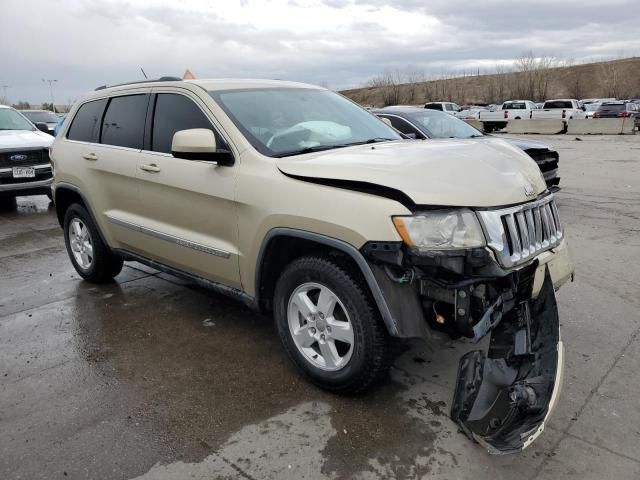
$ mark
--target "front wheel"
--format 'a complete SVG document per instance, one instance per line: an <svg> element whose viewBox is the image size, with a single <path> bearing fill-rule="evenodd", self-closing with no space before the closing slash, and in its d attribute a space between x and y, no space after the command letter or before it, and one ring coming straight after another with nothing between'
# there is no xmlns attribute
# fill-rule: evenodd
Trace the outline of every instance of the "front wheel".
<svg viewBox="0 0 640 480"><path fill-rule="evenodd" d="M309 256L297 259L286 268L277 282L274 298L274 313L279 335L290 358L299 370L317 386L330 391L347 394L357 394L371 387L387 374L391 361L391 340L365 283L358 272L343 268L330 258Z"/></svg>
<svg viewBox="0 0 640 480"><path fill-rule="evenodd" d="M122 271L123 259L113 254L103 242L91 217L85 208L79 204L72 204L65 213L64 226L64 235L67 252L74 267L78 274L86 280L95 283L103 283L111 280Z"/></svg>

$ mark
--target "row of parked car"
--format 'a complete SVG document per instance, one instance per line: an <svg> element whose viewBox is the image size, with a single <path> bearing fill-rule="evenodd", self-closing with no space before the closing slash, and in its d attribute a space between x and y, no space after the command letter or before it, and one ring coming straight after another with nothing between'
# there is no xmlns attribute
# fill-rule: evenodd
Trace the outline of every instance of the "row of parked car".
<svg viewBox="0 0 640 480"><path fill-rule="evenodd" d="M506 101L500 105L473 105L462 108L451 102L428 102L424 108L444 111L462 119L468 120L470 119L482 121L486 132L504 128L509 120L532 119L560 119L564 120L598 118L622 118L629 117L635 119L636 126L640 127L640 99L624 100L618 100L611 98L604 99L557 99L549 100L543 103L538 103L528 100L512 100Z"/></svg>

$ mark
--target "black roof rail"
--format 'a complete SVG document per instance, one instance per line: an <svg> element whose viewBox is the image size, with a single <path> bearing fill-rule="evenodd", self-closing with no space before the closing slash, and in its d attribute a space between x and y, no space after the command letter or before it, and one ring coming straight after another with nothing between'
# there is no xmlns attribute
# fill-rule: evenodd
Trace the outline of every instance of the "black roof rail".
<svg viewBox="0 0 640 480"><path fill-rule="evenodd" d="M172 81L182 81L183 79L179 77L173 76L163 76L156 79L148 79L122 83L118 84L110 85L103 85L96 88L93 90L96 91L113 87L138 84L145 83L161 82Z"/></svg>

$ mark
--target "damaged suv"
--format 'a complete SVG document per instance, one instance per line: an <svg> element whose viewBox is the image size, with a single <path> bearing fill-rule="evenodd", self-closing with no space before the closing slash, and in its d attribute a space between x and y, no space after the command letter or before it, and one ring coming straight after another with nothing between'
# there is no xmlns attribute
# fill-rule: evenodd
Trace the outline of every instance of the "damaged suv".
<svg viewBox="0 0 640 480"><path fill-rule="evenodd" d="M538 437L559 395L563 363L555 290L572 276L573 268L556 204L535 162L519 149L499 139L456 139L440 142L403 141L394 129L345 98L323 88L298 83L255 80L191 80L165 79L98 88L75 106L53 145L55 203L70 259L80 276L91 282L107 282L119 273L124 261L135 260L239 299L259 311L272 312L284 347L297 369L319 387L339 393L361 393L384 377L391 363L393 338L433 338L435 330L477 341L490 334L488 352L474 350L461 358L451 414L467 434L496 454L521 450Z"/></svg>

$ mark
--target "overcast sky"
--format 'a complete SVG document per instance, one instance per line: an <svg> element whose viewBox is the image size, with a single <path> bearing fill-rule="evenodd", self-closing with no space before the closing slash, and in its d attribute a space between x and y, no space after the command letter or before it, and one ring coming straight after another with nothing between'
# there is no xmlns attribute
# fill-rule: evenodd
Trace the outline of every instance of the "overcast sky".
<svg viewBox="0 0 640 480"><path fill-rule="evenodd" d="M640 0L335 0L0 0L0 86L6 85L9 101L27 100L36 104L49 99L49 89L43 78L59 80L54 86L55 103L66 103L98 85L140 79L142 66L149 76L181 75L187 67L198 77L236 77L277 78L327 84L332 88L355 87L384 70L411 66L431 74L477 68L488 72L498 61L508 61L531 49L536 54L572 58L578 61L612 57L640 55Z"/></svg>

